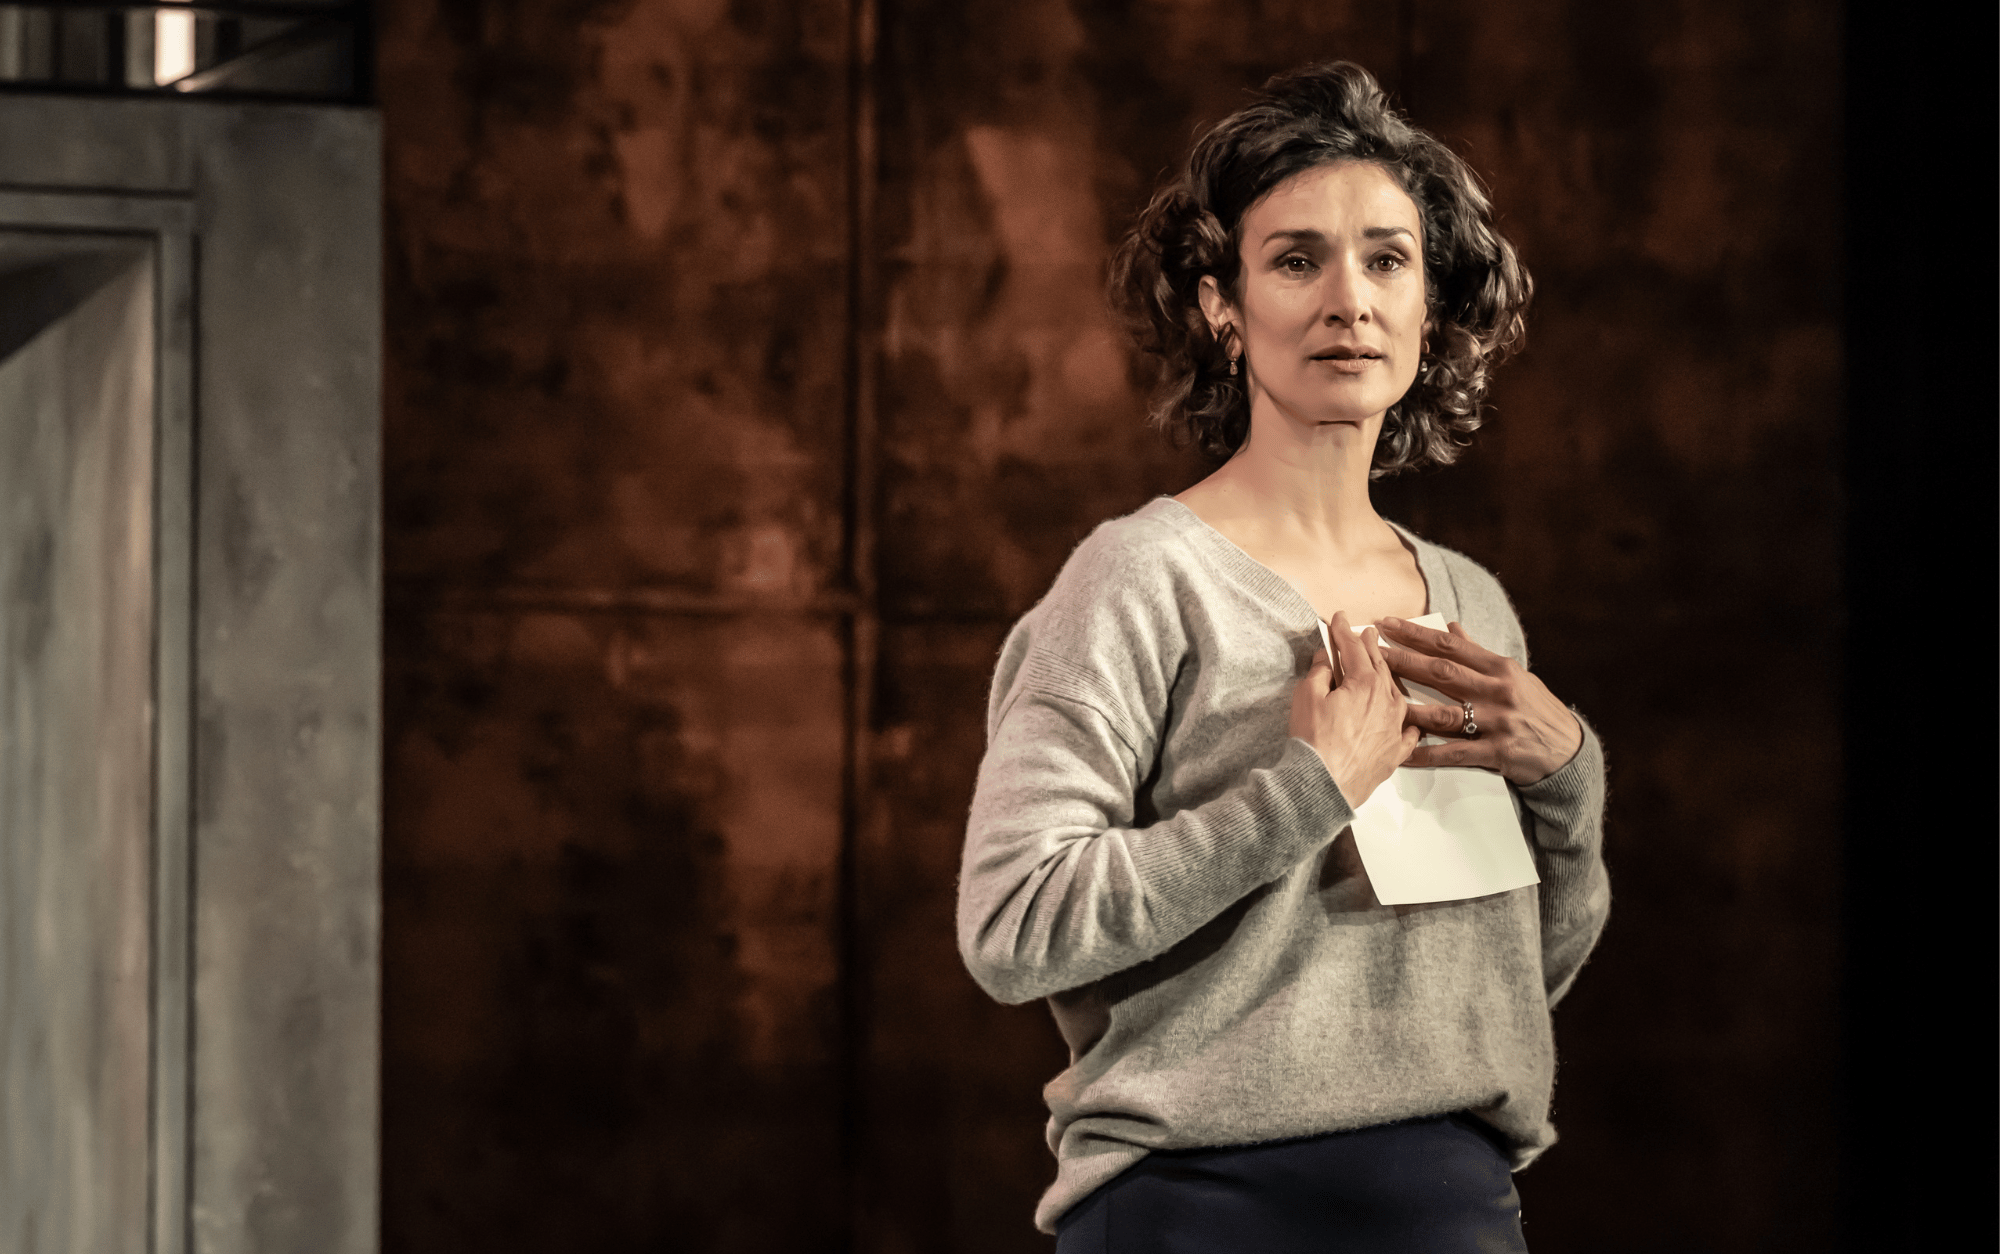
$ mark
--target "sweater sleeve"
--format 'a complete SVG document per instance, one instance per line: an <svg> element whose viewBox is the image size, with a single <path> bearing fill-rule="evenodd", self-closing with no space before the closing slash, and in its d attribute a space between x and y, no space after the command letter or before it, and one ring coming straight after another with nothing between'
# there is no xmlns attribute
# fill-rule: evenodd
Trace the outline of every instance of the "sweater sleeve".
<svg viewBox="0 0 2000 1254"><path fill-rule="evenodd" d="M1549 1004L1554 1006L1570 987L1603 931L1610 907L1610 889L1602 853L1602 821L1605 798L1605 768L1602 747L1592 728L1578 716L1584 740L1569 763L1544 779L1519 791L1531 819L1533 853L1542 882L1539 896L1544 978Z"/></svg>
<svg viewBox="0 0 2000 1254"><path fill-rule="evenodd" d="M1295 737L1274 750L1273 760L1210 801L1142 827L1134 827L1135 800L1148 767L1100 711L1080 700L1033 690L1017 693L999 720L980 771L968 828L958 901L958 937L963 960L982 987L1002 1003L1021 1003L1084 985L1159 955L1251 891L1279 877L1352 821L1352 812L1314 749Z"/></svg>
<svg viewBox="0 0 2000 1254"><path fill-rule="evenodd" d="M1602 854L1602 823L1605 800L1605 765L1601 746L1592 728L1578 715L1583 741L1574 757L1550 776L1518 792L1527 812L1525 821L1540 878L1540 921L1545 987L1551 1007L1567 992L1604 929L1610 906L1609 882ZM1476 641L1529 667L1527 644L1519 619L1496 577L1469 559L1449 550L1439 549L1460 603L1461 615Z"/></svg>

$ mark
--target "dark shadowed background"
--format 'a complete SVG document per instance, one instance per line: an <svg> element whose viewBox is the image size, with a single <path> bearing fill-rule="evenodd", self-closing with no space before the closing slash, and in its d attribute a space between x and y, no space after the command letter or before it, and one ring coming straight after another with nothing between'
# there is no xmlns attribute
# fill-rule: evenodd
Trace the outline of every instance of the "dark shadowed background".
<svg viewBox="0 0 2000 1254"><path fill-rule="evenodd" d="M1495 570L1513 595L1546 682L1595 720L1609 752L1614 913L1601 949L1557 1014L1561 1144L1520 1180L1536 1251L1824 1251L1859 1211L1842 1189L1841 1142L1895 1143L1842 1104L1843 866L1857 796L1843 742L1849 479L1873 472L1844 441L1853 238L1843 239L1843 11L1832 2L1199 0L404 0L381 9L379 78L386 163L386 729L383 1226L387 1251L1047 1251L1029 1216L1051 1170L1038 1091L1067 1058L1043 1008L992 1005L961 970L952 941L954 879L996 647L1088 528L1204 473L1143 429L1144 378L1100 295L1109 246L1192 136L1270 74L1312 58L1356 59L1482 173L1539 286L1527 354L1500 374L1489 423L1460 467L1380 484L1380 510ZM1888 1176L1849 1167L1848 1192Z"/></svg>

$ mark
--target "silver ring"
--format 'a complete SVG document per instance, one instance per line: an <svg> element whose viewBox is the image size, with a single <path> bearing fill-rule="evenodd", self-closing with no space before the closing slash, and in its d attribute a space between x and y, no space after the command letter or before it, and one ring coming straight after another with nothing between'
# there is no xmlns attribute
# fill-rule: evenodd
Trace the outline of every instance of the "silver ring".
<svg viewBox="0 0 2000 1254"><path fill-rule="evenodd" d="M1475 738L1478 732L1473 705L1469 702L1462 703L1463 719L1461 734L1467 738Z"/></svg>

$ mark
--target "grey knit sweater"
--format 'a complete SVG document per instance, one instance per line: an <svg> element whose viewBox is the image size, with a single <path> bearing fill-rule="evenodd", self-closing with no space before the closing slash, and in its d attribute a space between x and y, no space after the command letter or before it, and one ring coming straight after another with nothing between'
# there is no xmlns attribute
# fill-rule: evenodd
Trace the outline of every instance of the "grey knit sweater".
<svg viewBox="0 0 2000 1254"><path fill-rule="evenodd" d="M1516 795L1542 884L1481 899L1392 908L1376 902L1347 829L1353 812L1311 746L1287 735L1291 689L1318 645L1317 617L1304 596L1171 498L1101 525L1074 552L1049 593L1007 637L991 689L987 739L964 850L958 912L960 953L982 987L1007 1004L1047 997L1073 1060L1045 1089L1058 1174L1036 1211L1045 1232L1071 1205L1154 1149L1244 1144L1349 1129L1457 1110L1474 1111L1512 1145L1518 1170L1555 1140L1549 1117L1554 1064L1549 1008L1566 991L1602 929L1610 899L1600 851L1604 759L1589 727L1572 762ZM1429 609L1461 622L1475 641L1527 663L1520 625L1496 579L1468 559L1404 533L1428 587Z"/></svg>

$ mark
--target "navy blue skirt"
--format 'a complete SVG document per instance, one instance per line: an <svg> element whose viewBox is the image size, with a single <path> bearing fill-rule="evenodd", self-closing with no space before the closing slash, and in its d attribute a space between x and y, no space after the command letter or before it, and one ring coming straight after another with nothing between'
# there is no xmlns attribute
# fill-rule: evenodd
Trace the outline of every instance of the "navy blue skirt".
<svg viewBox="0 0 2000 1254"><path fill-rule="evenodd" d="M1154 1152L1071 1208L1059 1221L1058 1254L1456 1254L1525 1254L1519 1201L1507 1158L1484 1124L1468 1116L1451 1115L1261 1145Z"/></svg>

